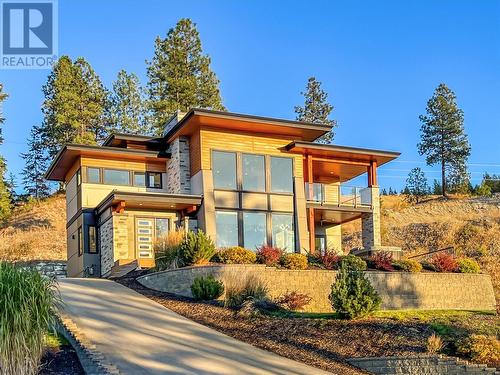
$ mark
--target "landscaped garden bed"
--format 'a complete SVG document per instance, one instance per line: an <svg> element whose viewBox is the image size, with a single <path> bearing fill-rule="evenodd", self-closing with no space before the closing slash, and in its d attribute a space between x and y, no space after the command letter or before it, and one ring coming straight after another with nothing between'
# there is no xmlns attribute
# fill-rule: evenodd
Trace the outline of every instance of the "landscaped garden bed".
<svg viewBox="0 0 500 375"><path fill-rule="evenodd" d="M118 281L172 310L188 318L258 347L335 373L348 374L359 374L364 373L348 365L346 359L354 357L407 356L429 353L428 342L433 333L439 336L444 346L440 350L443 354L462 355L466 359L469 354L460 354L458 345L473 333L495 338L500 334L500 325L498 317L490 313L453 311L437 312L375 312L373 316L354 320L341 320L334 314L311 314L281 310L272 314L249 316L239 314L237 309L231 309L216 301L201 302L145 288L134 280L137 274L133 274Z"/></svg>
<svg viewBox="0 0 500 375"><path fill-rule="evenodd" d="M61 336L49 335L47 341L47 345L41 360L39 375L84 375L85 373L79 361L77 354L71 345Z"/></svg>

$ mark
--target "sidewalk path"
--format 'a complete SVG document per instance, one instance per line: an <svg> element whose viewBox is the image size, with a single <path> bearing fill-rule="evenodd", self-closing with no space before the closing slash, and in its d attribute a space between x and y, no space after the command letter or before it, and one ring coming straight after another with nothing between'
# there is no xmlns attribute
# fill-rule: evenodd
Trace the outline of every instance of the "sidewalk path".
<svg viewBox="0 0 500 375"><path fill-rule="evenodd" d="M254 347L185 318L126 287L107 279L68 279L59 280L59 287L65 306L65 311L87 338L93 343L106 359L117 367L121 374L295 374L329 374L323 371Z"/></svg>

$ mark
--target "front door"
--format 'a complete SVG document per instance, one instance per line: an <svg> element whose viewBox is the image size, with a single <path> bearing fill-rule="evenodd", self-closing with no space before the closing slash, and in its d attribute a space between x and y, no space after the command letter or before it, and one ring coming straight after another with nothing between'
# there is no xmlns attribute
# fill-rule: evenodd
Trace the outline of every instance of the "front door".
<svg viewBox="0 0 500 375"><path fill-rule="evenodd" d="M154 218L136 218L136 253L138 259L152 259L153 257L154 226Z"/></svg>

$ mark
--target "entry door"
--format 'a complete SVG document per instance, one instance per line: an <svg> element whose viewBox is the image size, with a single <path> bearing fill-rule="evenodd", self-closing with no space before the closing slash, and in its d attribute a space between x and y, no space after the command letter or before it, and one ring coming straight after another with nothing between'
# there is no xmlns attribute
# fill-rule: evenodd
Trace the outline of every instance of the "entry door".
<svg viewBox="0 0 500 375"><path fill-rule="evenodd" d="M138 258L153 258L153 252L154 230L154 218L137 218L136 221L136 240L137 252Z"/></svg>

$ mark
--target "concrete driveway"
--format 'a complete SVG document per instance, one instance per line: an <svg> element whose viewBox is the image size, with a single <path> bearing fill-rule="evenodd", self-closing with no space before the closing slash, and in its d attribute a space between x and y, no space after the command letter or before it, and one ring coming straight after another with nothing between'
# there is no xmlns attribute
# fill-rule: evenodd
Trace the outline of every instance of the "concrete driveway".
<svg viewBox="0 0 500 375"><path fill-rule="evenodd" d="M187 319L126 287L109 280L101 279L61 279L59 283L60 292L65 305L65 311L83 333L106 359L117 367L121 374L298 374L329 374L326 372L259 349Z"/></svg>

